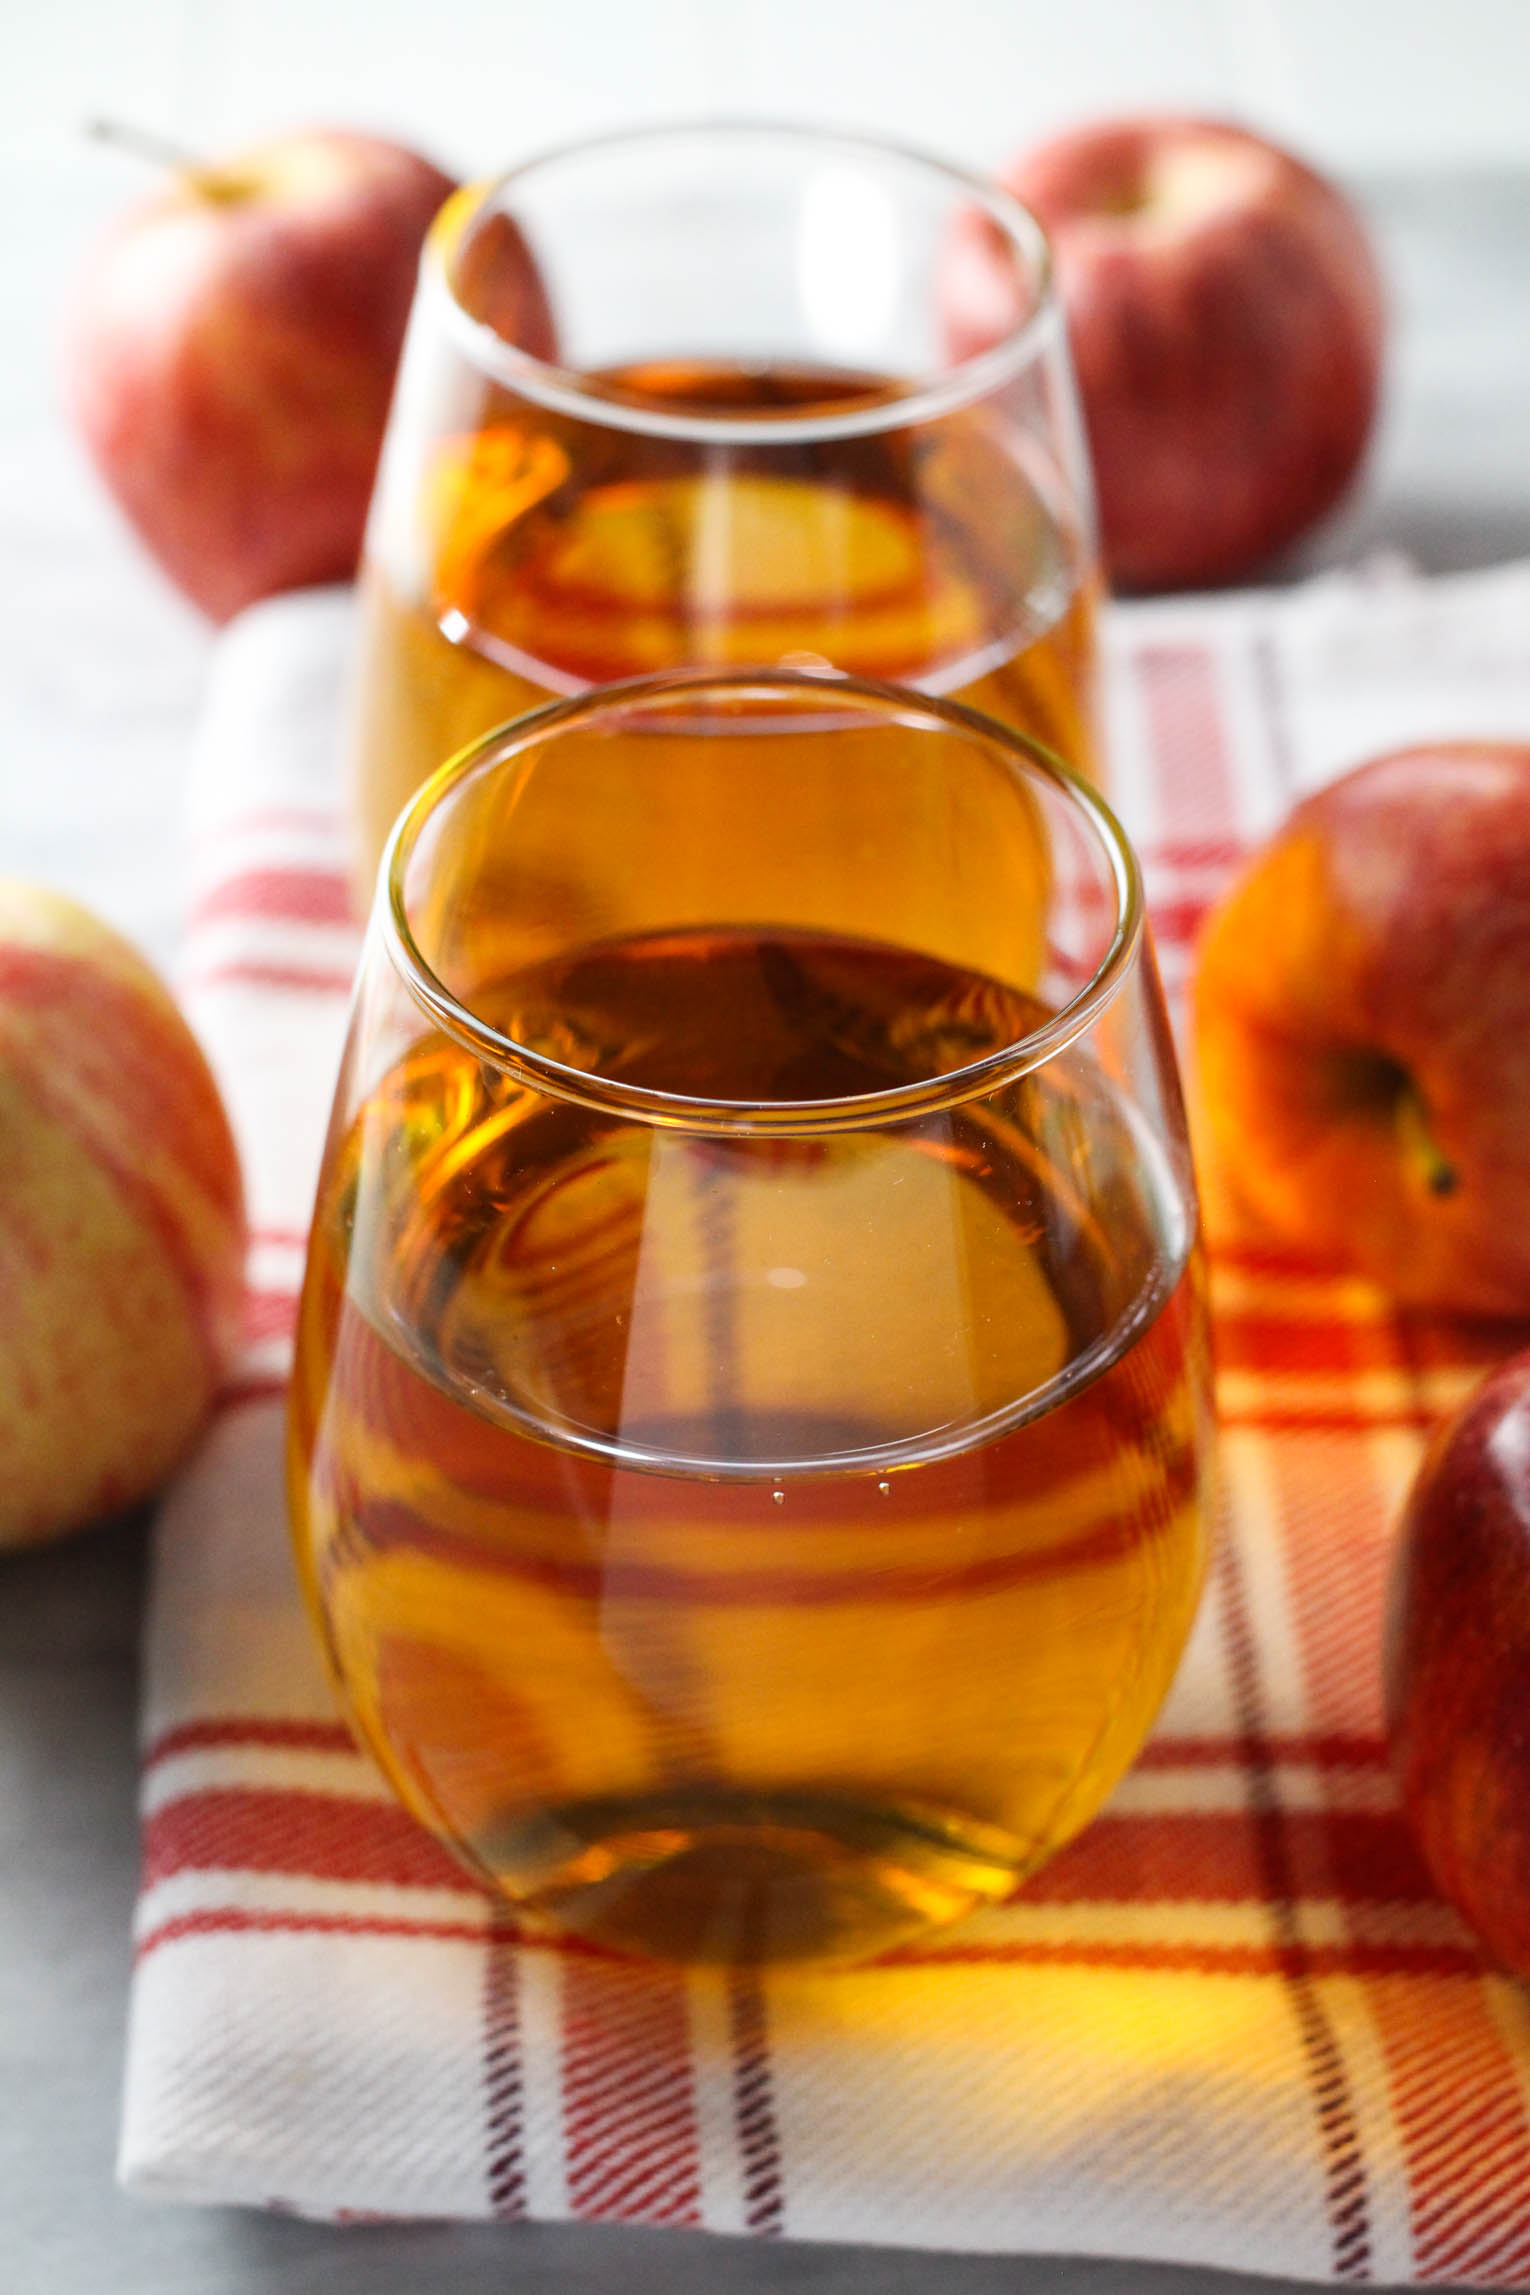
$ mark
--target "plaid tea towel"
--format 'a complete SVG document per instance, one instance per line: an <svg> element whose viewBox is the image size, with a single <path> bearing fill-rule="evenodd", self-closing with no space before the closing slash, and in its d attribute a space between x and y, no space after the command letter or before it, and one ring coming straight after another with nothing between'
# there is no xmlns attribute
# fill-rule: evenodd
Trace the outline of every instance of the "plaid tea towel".
<svg viewBox="0 0 1530 2295"><path fill-rule="evenodd" d="M196 891L182 975L186 1003L216 1065L243 1144L253 1209L243 1370L162 1514L147 1652L142 1882L120 2166L130 2189L174 2198L276 2205L319 2216L604 2218L821 2240L1168 2259L1328 2279L1530 2284L1530 1990L1491 1970L1427 1883L1399 1817L1382 1744L1377 1662L1386 1539L1427 1430L1509 1340L1394 1316L1370 1289L1250 1255L1216 1265L1225 1501L1219 1561L1161 1725L1102 1817L1013 1901L862 1970L773 1981L648 1971L587 1952L516 1943L480 1890L399 1811L335 1714L290 1570L280 1480L281 1392L310 1205L353 962L332 760L350 601L336 591L255 609L222 640L195 775ZM1195 924L1241 852L1308 786L1380 747L1446 733L1530 735L1530 566L1427 584L1395 572L1272 594L1118 608L1107 626L1109 734L1118 800L1143 854L1170 991L1180 989Z"/></svg>

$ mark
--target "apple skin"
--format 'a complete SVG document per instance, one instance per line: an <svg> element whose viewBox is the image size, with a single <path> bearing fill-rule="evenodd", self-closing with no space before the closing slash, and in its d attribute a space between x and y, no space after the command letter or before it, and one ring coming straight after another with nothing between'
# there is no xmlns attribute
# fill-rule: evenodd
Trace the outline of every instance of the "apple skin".
<svg viewBox="0 0 1530 2295"><path fill-rule="evenodd" d="M216 168L183 170L117 225L83 282L66 351L65 376L72 411L98 470L143 541L184 594L220 623L253 601L291 587L347 577L355 566L424 235L454 184L428 160L384 140L329 129L287 135Z"/></svg>
<svg viewBox="0 0 1530 2295"><path fill-rule="evenodd" d="M1408 1816L1434 1881L1498 1960L1521 1975L1530 1976L1530 1353L1517 1355L1493 1372L1431 1445L1407 1500L1392 1560L1385 1639L1384 1688L1389 1744Z"/></svg>
<svg viewBox="0 0 1530 2295"><path fill-rule="evenodd" d="M1229 1227L1371 1278L1404 1304L1488 1317L1530 1314L1530 745L1466 741L1396 751L1361 766L1302 802L1211 912L1197 948L1192 988L1191 1091L1199 1140Z"/></svg>
<svg viewBox="0 0 1530 2295"><path fill-rule="evenodd" d="M1094 467L1106 570L1117 587L1142 591L1221 584L1243 576L1306 530L1336 503L1355 473L1371 431L1380 382L1386 319L1377 268L1361 220L1338 189L1287 152L1236 124L1167 115L1080 126L1019 156L1000 179L1038 218L1051 242ZM993 338L997 290L979 285L975 221L951 256L953 346L959 353Z"/></svg>
<svg viewBox="0 0 1530 2295"><path fill-rule="evenodd" d="M121 938L71 901L39 887L0 879L0 1506L0 1548L46 1540L148 1495L166 1477L197 1430L239 1342L245 1229L238 1157L218 1091L200 1049L159 978Z"/></svg>

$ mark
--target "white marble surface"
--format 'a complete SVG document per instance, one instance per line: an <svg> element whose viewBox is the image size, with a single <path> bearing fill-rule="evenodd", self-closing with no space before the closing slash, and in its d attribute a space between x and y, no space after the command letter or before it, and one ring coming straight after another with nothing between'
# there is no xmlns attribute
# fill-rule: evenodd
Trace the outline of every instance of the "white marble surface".
<svg viewBox="0 0 1530 2295"><path fill-rule="evenodd" d="M0 2295L295 2295L300 2290L396 2295L448 2285L459 2295L500 2288L709 2291L797 2288L839 2295L1226 2295L1240 2283L1185 2271L1035 2259L962 2259L721 2243L689 2235L589 2229L334 2231L228 2211L160 2211L120 2199L111 2183L136 1847L133 1749L144 1530L126 1521L57 1551L0 1562ZM46 877L93 903L163 960L172 957L179 900L178 793L210 639L142 564L82 470L57 413L52 350L68 278L122 182L81 159L0 167L0 263L8 286L8 357L0 370L0 871ZM1350 509L1287 570L1393 549L1436 571L1530 554L1530 177L1377 178L1364 185L1392 282L1398 340L1385 422L1366 482Z"/></svg>

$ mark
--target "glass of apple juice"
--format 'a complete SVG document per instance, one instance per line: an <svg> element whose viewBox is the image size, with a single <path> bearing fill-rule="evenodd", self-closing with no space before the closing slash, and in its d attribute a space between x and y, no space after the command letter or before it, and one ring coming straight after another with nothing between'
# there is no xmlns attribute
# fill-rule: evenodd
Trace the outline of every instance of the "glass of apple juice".
<svg viewBox="0 0 1530 2295"><path fill-rule="evenodd" d="M1174 1062L1131 849L1094 789L1026 737L955 703L840 675L673 671L546 705L464 752L417 795L392 835L369 929L311 1241L290 1413L290 1489L300 1568L336 1681L357 1729L408 1808L537 1929L660 1958L748 1963L861 1958L1006 1895L1088 1819L1136 1751L1177 1664L1203 1576L1211 1418L1196 1202Z"/></svg>
<svg viewBox="0 0 1530 2295"><path fill-rule="evenodd" d="M365 901L393 817L441 759L517 712L600 683L678 666L829 665L967 699L1095 772L1095 552L1088 466L1046 246L1032 218L999 189L897 148L814 130L738 123L620 133L542 158L449 201L427 243L367 539L348 772L359 891ZM947 317L954 266L975 218L985 231L987 292L1001 306L1001 338L977 357L955 357Z"/></svg>

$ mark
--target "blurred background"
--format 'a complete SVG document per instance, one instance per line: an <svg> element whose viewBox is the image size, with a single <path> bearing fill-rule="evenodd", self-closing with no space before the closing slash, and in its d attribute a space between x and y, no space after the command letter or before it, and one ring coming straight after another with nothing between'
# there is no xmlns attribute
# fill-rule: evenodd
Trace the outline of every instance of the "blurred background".
<svg viewBox="0 0 1530 2295"><path fill-rule="evenodd" d="M1103 113L1179 107L1240 116L1345 180L1372 220L1388 279L1395 321L1386 408L1363 488L1284 571L1291 574L1387 552L1434 571L1530 552L1530 138L1530 5L1521 0L1196 0L169 0L3 0L5 70L0 76L0 257L8 295L8 356L0 365L0 537L18 574L0 631L0 778L15 861L97 900L164 959L173 953L176 918L163 883L128 907L114 863L119 819L157 809L172 820L210 635L132 546L63 425L57 347L74 281L107 220L152 187L152 168L84 138L83 122L104 113L216 157L264 134L315 121L394 134L463 174L487 172L569 137L624 122L733 111L876 130L984 168L1064 123ZM95 790L72 809L60 792L103 718L132 754L118 812Z"/></svg>
<svg viewBox="0 0 1530 2295"><path fill-rule="evenodd" d="M435 144L444 163L476 171L538 144L632 118L739 108L880 129L973 161L991 160L1063 118L1104 109L1177 104L1243 114L1340 170L1530 162L1530 8L1516 0L1188 0L672 0L258 0L12 0L0 118L9 151L39 164L60 159L79 110L106 107L210 145L293 123L294 113L350 118Z"/></svg>
<svg viewBox="0 0 1530 2295"><path fill-rule="evenodd" d="M0 111L6 275L12 286L12 339L22 350L0 369L0 406L18 413L17 393L46 396L47 368L35 355L60 293L61 208L84 245L96 220L143 186L131 159L80 146L81 120L105 112L210 152L309 120L360 125L421 145L449 169L478 174L569 137L625 122L720 111L782 116L881 131L973 165L992 165L1043 132L1092 113L1178 107L1239 116L1344 177L1530 169L1530 6L1516 0L1218 0L707 0L8 0ZM38 231L38 202L51 209L48 231Z"/></svg>

